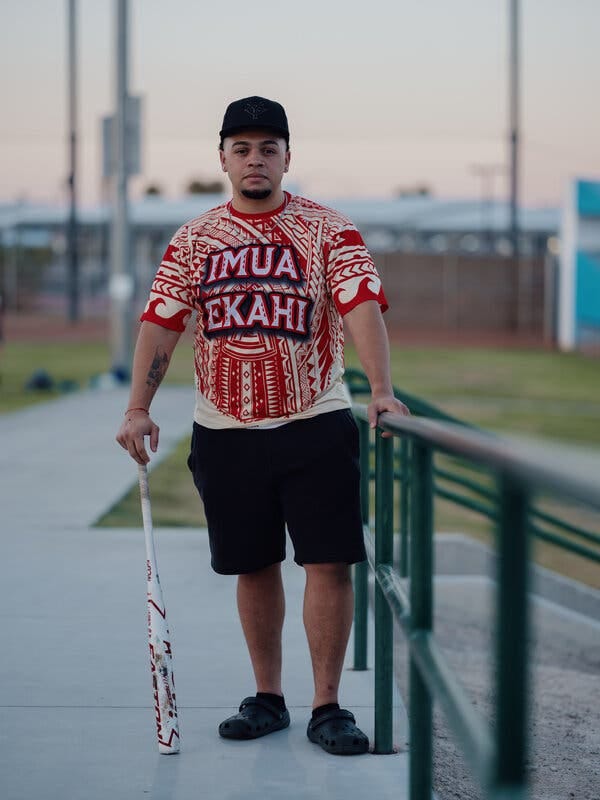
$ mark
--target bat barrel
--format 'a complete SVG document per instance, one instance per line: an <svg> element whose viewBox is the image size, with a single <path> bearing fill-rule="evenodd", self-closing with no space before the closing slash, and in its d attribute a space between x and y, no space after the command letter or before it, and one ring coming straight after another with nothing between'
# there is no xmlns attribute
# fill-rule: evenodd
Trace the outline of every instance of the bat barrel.
<svg viewBox="0 0 600 800"><path fill-rule="evenodd" d="M167 624L165 607L159 579L154 544L149 492L146 465L139 465L138 469L141 503L146 545L147 565L147 592L148 630L151 668L158 747L160 754L173 754L179 752L180 742L172 662L171 639Z"/></svg>

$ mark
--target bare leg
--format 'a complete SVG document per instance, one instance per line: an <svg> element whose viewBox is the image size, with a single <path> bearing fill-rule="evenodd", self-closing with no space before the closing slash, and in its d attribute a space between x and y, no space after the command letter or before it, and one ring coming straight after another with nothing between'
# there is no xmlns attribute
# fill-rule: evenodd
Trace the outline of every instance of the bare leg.
<svg viewBox="0 0 600 800"><path fill-rule="evenodd" d="M315 689L313 708L329 703L338 702L338 691L353 615L353 591L349 566L341 563L330 564L305 564L306 582L304 601L304 622L312 661Z"/></svg>
<svg viewBox="0 0 600 800"><path fill-rule="evenodd" d="M239 614L250 656L256 681L257 691L282 695L281 676L282 659L281 646L281 639L285 608L285 601L281 575L280 564L275 564L261 570L238 576L237 597Z"/></svg>

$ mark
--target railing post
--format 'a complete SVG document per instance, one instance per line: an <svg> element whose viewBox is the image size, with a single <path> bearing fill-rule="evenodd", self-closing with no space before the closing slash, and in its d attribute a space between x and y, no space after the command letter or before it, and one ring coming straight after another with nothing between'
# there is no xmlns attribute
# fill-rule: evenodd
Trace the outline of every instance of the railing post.
<svg viewBox="0 0 600 800"><path fill-rule="evenodd" d="M410 487L410 442L406 436L402 436L400 444L400 471L401 475L400 482L399 500L400 504L399 524L400 534L399 573L401 577L406 578L408 574L409 507Z"/></svg>
<svg viewBox="0 0 600 800"><path fill-rule="evenodd" d="M375 587L375 731L374 752L378 754L389 754L394 752L393 743L393 615L386 598L377 581ZM393 564L393 439L389 437L383 438L379 429L376 434L376 469L375 473L376 491L376 534L375 539L376 561L376 570L382 564Z"/></svg>
<svg viewBox="0 0 600 800"><path fill-rule="evenodd" d="M368 562L365 561L354 566L354 670L367 670L368 615L368 577L369 567ZM369 525L370 465L370 430L368 421L358 418L360 440L361 506L363 525Z"/></svg>
<svg viewBox="0 0 600 800"><path fill-rule="evenodd" d="M411 637L430 633L433 627L433 487L432 452L428 445L413 440L412 447L411 505L410 577ZM410 761L409 794L410 800L430 800L432 789L432 701L425 683L412 656L410 662Z"/></svg>
<svg viewBox="0 0 600 800"><path fill-rule="evenodd" d="M497 671L496 712L497 759L494 782L494 796L503 796L507 789L513 790L515 796L526 797L527 717L527 682L528 664L527 647L528 625L528 566L529 562L528 499L526 487L505 476L500 476L500 509L497 546L498 558L496 667Z"/></svg>

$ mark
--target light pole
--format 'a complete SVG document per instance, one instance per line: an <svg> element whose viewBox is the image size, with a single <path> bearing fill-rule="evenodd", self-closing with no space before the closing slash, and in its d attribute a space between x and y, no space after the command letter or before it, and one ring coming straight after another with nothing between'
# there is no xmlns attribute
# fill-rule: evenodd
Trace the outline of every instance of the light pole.
<svg viewBox="0 0 600 800"><path fill-rule="evenodd" d="M128 378L130 373L131 345L131 313L130 308L133 292L129 253L128 180L126 157L126 121L128 94L128 0L116 0L116 80L115 111L114 124L112 129L114 161L112 222L111 235L111 276L109 286L111 311L110 318L110 329L112 369L115 374Z"/></svg>
<svg viewBox="0 0 600 800"><path fill-rule="evenodd" d="M519 25L519 0L509 0L509 120L510 186L510 235L516 291L515 302L516 309L515 326L517 333L525 329L530 321L529 295L530 265L525 268L520 259L519 234L520 234L518 213L519 207L520 114L520 58Z"/></svg>

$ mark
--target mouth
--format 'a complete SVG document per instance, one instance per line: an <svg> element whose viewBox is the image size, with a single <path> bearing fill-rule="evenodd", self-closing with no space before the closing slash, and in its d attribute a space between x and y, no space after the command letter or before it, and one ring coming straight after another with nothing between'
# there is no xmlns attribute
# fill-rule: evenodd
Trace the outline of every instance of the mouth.
<svg viewBox="0 0 600 800"><path fill-rule="evenodd" d="M256 173L252 173L245 176L246 179L266 179L268 178L264 175Z"/></svg>

